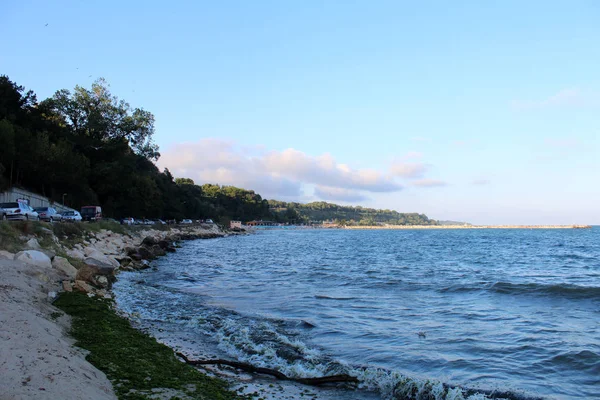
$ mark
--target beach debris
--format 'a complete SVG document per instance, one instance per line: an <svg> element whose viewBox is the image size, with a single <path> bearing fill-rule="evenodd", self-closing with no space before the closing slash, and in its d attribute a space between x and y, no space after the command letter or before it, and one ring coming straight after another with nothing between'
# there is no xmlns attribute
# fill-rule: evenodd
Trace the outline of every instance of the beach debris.
<svg viewBox="0 0 600 400"><path fill-rule="evenodd" d="M297 378L289 377L279 371L270 368L256 367L250 364L246 363L221 359L201 360L191 360L181 352L176 352L176 355L183 359L187 364L196 366L207 365L224 365L239 369L247 372L264 374L273 376L278 379L293 381L309 385L318 385L330 383L359 383L358 378L356 377L345 374L333 375L321 377L307 378Z"/></svg>

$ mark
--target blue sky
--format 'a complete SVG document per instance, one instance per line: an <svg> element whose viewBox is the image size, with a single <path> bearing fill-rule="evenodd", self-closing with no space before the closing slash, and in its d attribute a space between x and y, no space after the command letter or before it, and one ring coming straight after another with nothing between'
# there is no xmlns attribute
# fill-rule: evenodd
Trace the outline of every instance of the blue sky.
<svg viewBox="0 0 600 400"><path fill-rule="evenodd" d="M600 9L600 3L593 1L464 2L332 1L115 2L7 0L0 18L0 35L5 38L0 63L0 72L46 99L59 89L91 85L94 79L105 77L115 95L156 114L156 139L163 155L158 165L195 181L237 185L256 190L268 198L305 201L320 200L424 213L433 218L463 220L478 223L600 223Z"/></svg>

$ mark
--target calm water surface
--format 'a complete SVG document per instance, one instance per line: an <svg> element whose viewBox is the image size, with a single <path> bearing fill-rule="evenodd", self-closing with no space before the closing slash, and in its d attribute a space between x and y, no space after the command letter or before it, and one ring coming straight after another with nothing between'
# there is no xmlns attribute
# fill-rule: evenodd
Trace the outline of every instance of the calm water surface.
<svg viewBox="0 0 600 400"><path fill-rule="evenodd" d="M600 398L600 228L581 230L445 230L383 231L308 230L267 231L248 236L186 242L179 251L157 261L155 270L122 274L115 288L119 308L136 315L137 322L168 339L188 340L188 347L203 356L227 357L277 369L294 376L318 376L336 373L349 373L360 377L362 390L378 392L382 398L400 398L407 393L431 393L434 398L461 398L460 388L450 392L437 382L492 395L565 399ZM473 393L464 391L465 398Z"/></svg>

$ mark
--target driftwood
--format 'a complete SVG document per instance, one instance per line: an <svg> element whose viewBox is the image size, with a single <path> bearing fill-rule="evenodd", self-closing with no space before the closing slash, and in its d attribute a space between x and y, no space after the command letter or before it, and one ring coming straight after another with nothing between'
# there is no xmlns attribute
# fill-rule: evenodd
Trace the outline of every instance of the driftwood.
<svg viewBox="0 0 600 400"><path fill-rule="evenodd" d="M195 366L206 365L227 365L247 372L265 374L273 376L281 380L286 380L293 381L309 385L319 385L329 383L358 383L358 378L345 374L328 376L313 378L297 378L289 377L279 371L270 368L256 367L250 364L239 362L220 359L208 360L191 360L181 353L177 351L176 355L183 359L187 364Z"/></svg>

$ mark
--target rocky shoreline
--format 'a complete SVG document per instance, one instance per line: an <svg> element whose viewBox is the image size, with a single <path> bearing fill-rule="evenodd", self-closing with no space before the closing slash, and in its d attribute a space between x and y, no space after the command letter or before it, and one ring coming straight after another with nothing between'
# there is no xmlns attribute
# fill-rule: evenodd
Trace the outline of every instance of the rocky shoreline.
<svg viewBox="0 0 600 400"><path fill-rule="evenodd" d="M118 233L104 228L97 232L89 231L75 240L57 236L49 229L43 227L35 233L22 234L18 239L23 249L15 253L0 249L0 372L0 400L36 398L44 399L73 398L116 399L115 392L105 374L86 361L86 351L74 346L74 341L68 334L72 319L51 304L60 292L84 292L89 296L108 299L113 298L110 289L120 271L144 269L150 267L150 261L175 250L179 241L223 237L233 233L221 231L216 225L174 228L167 230L135 230Z"/></svg>

